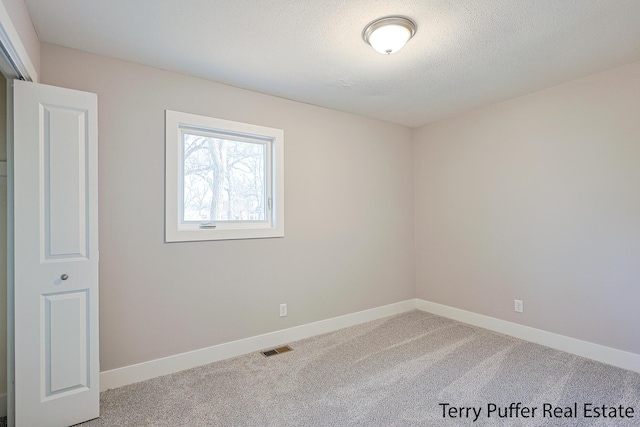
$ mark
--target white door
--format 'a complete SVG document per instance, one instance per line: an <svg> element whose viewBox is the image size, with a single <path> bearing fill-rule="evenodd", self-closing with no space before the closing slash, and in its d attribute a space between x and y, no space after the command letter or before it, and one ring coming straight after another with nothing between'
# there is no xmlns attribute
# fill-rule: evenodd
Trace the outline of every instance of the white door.
<svg viewBox="0 0 640 427"><path fill-rule="evenodd" d="M15 424L19 427L69 426L99 416L98 292L97 129L97 96L93 94L16 80L14 86L13 180L14 184L14 286Z"/></svg>

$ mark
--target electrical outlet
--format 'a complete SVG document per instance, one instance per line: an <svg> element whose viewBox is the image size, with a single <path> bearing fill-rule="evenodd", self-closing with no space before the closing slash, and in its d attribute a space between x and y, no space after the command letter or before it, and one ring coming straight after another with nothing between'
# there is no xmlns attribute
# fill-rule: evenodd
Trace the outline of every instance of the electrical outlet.
<svg viewBox="0 0 640 427"><path fill-rule="evenodd" d="M280 317L284 317L287 316L287 304L285 303L281 304L280 305Z"/></svg>
<svg viewBox="0 0 640 427"><path fill-rule="evenodd" d="M523 313L523 301L521 300L516 300L518 299L514 300L515 306L515 312Z"/></svg>

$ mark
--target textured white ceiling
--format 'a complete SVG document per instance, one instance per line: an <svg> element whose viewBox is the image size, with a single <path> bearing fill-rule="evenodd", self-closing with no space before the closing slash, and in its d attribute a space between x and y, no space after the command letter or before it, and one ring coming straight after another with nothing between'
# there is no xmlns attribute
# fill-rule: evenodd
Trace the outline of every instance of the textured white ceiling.
<svg viewBox="0 0 640 427"><path fill-rule="evenodd" d="M239 87L414 127L467 110L547 87L640 59L640 0L217 0L25 0L41 41L201 77ZM407 15L417 23L418 32L402 51L390 56L378 54L362 40L361 33L366 24L375 19L390 14Z"/></svg>

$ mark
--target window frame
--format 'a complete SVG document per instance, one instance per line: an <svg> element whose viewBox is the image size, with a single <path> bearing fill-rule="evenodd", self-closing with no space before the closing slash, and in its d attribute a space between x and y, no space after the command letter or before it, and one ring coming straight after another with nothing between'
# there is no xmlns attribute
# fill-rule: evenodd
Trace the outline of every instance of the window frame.
<svg viewBox="0 0 640 427"><path fill-rule="evenodd" d="M270 238L284 237L284 130L170 110L165 110L165 243L178 242ZM266 144L265 177L265 221L215 221L212 228L206 227L207 222L183 221L184 207L184 143L183 136L185 132L215 136L219 135L227 138Z"/></svg>

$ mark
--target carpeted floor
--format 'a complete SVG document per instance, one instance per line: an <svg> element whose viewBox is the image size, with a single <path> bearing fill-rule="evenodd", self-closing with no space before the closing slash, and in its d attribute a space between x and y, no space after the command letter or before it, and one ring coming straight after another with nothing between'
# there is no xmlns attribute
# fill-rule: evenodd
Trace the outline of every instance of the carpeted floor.
<svg viewBox="0 0 640 427"><path fill-rule="evenodd" d="M266 358L258 353L250 354L101 393L101 418L82 424L86 427L115 426L427 426L480 425L538 426L543 425L574 426L640 426L640 374L624 370L419 311L418 310L292 343L294 351ZM602 411L603 404L606 417L585 417Z"/></svg>

